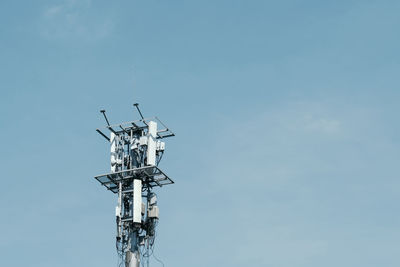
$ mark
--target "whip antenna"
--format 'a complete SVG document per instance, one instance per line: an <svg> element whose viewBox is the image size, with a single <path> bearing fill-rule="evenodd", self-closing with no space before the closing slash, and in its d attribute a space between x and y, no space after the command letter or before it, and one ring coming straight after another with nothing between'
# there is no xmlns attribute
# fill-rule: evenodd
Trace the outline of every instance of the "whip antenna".
<svg viewBox="0 0 400 267"><path fill-rule="evenodd" d="M136 108L138 111L140 115L142 120L144 119L144 118L139 108L139 104L138 103L134 103L136 104L133 104Z"/></svg>

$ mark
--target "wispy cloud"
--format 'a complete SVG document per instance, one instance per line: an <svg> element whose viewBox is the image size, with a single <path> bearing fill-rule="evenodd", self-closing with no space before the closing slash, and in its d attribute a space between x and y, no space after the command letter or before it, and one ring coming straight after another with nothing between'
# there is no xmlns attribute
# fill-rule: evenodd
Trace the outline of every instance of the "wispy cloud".
<svg viewBox="0 0 400 267"><path fill-rule="evenodd" d="M176 216L178 222L183 217L194 224L201 221L203 229L209 235L193 234L191 227L180 226L180 231L187 231L187 235L202 244L195 252L207 255L218 265L241 266L319 266L327 260L332 262L324 266L338 266L334 249L349 261L356 258L341 247L343 237L361 250L369 250L358 233L371 230L386 234L378 228L364 226L365 221L372 220L378 215L385 216L381 209L370 209L376 204L370 197L371 191L382 196L389 193L386 188L378 184L376 175L393 155L394 149L382 151L381 145L391 142L377 126L380 120L375 111L365 107L345 105L309 102L305 103L293 103L272 107L252 118L236 119L215 129L215 138L196 164L205 168L197 170L196 178L190 181L191 186L202 189L189 191L178 198L190 200L190 209L182 208ZM209 224L205 217L215 219ZM181 242L191 242L182 237Z"/></svg>
<svg viewBox="0 0 400 267"><path fill-rule="evenodd" d="M332 118L316 117L311 115L307 115L302 118L304 128L307 130L325 133L328 134L332 134L337 133L340 131L341 127L341 123L338 119Z"/></svg>
<svg viewBox="0 0 400 267"><path fill-rule="evenodd" d="M40 21L40 32L46 39L67 39L91 41L95 41L107 37L112 32L114 25L113 20L108 16L99 16L90 12L93 7L91 0L66 0L61 3L44 8L42 14Z"/></svg>

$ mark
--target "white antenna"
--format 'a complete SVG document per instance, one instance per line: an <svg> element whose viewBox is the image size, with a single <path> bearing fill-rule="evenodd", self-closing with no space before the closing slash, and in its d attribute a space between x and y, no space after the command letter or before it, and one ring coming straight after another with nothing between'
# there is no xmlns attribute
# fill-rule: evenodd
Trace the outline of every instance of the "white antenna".
<svg viewBox="0 0 400 267"><path fill-rule="evenodd" d="M149 266L149 257L152 252L155 239L155 231L159 217L159 209L157 205L157 197L152 188L175 183L157 167L164 153L165 143L160 140L165 138L175 136L157 117L145 119L139 109L138 104L134 104L142 119L135 121L114 125L110 125L104 110L100 110L107 123L106 130L111 132L109 137L99 129L95 130L110 142L111 166L111 172L95 177L101 184L114 193L118 193L118 203L116 209L116 222L117 226L116 237L117 251L121 259L121 263L125 262L125 267L139 267L147 258L147 266ZM165 128L159 130L159 125Z"/></svg>

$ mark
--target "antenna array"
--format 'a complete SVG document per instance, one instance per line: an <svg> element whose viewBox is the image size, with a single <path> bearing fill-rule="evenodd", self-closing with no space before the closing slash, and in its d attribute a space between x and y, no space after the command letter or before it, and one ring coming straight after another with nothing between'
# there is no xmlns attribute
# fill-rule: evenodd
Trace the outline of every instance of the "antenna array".
<svg viewBox="0 0 400 267"><path fill-rule="evenodd" d="M147 119L144 118L137 104L134 105L143 119L114 125L110 125L104 110L100 110L106 120L107 126L103 129L95 130L110 143L110 151L111 173L95 176L97 180L111 192L118 194L118 203L115 211L117 228L116 233L116 247L121 260L121 266L124 262L126 267L138 267L146 261L149 266L149 257L152 253L155 239L155 233L159 218L159 210L155 188L174 183L158 166L165 151L165 144L162 140L176 135L156 117ZM104 130L108 131L110 135L104 134Z"/></svg>

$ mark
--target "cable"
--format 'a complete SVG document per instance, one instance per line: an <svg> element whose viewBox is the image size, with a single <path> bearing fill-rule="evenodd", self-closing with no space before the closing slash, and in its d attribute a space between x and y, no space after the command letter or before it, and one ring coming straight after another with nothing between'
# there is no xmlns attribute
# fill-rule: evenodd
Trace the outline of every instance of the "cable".
<svg viewBox="0 0 400 267"><path fill-rule="evenodd" d="M164 151L162 151L161 155L160 155L156 165L158 166L164 154Z"/></svg>
<svg viewBox="0 0 400 267"><path fill-rule="evenodd" d="M160 263L161 263L163 267L165 266L163 262L160 260L153 254L152 256Z"/></svg>
<svg viewBox="0 0 400 267"><path fill-rule="evenodd" d="M155 241L154 243L157 233L155 229L158 223L158 219L155 223L154 228L154 234L151 246L151 254L157 262L158 261L163 267L165 266L162 260L161 260L157 257L156 257L154 253L155 245Z"/></svg>

